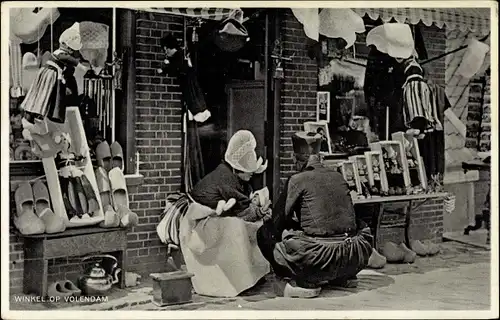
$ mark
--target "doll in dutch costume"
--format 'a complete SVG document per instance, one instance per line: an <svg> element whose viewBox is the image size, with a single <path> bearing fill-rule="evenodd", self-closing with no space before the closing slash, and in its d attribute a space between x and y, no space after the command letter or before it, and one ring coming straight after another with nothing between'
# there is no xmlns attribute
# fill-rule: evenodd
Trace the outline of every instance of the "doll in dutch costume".
<svg viewBox="0 0 500 320"><path fill-rule="evenodd" d="M24 112L23 127L33 133L43 135L49 132L46 119L59 124L64 123L66 108L71 99L78 95L76 84L73 75L74 70L81 60L80 50L82 46L79 23L74 23L71 27L65 30L61 35L59 39L60 47L52 53L49 59L42 67L33 82L24 100L21 105L21 110Z"/></svg>
<svg viewBox="0 0 500 320"><path fill-rule="evenodd" d="M423 76L423 69L417 62L414 56L404 62L404 73L406 80L403 86L403 113L405 125L410 129L406 130L408 134L416 136L420 139L424 138L425 133L434 130L444 130L438 116L437 109L432 94L433 94Z"/></svg>
<svg viewBox="0 0 500 320"><path fill-rule="evenodd" d="M22 124L24 129L23 134L26 139L32 141L33 151L39 156L43 158L54 156L61 150L59 142L63 140L61 136L62 127L65 121L66 106L71 105L77 105L78 90L73 74L76 66L83 60L79 51L82 46L79 23L74 23L71 27L65 30L59 38L60 47L52 53L47 61L41 68L33 82L21 106L23 114Z"/></svg>

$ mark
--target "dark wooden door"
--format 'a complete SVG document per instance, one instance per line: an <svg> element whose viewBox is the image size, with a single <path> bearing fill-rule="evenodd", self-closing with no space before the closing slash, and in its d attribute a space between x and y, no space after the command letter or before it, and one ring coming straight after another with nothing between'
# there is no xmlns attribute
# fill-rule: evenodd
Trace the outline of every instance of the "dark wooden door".
<svg viewBox="0 0 500 320"><path fill-rule="evenodd" d="M266 142L265 135L267 115L267 110L265 86L265 81L255 80L249 81L235 81L226 87L228 102L228 108L227 137L228 141L233 134L239 130L248 130L252 132L256 138L257 144L256 152L258 157L266 158ZM265 186L266 176L266 172L261 175L255 176L252 183L254 188L261 188ZM271 168L271 163L269 163L267 168Z"/></svg>

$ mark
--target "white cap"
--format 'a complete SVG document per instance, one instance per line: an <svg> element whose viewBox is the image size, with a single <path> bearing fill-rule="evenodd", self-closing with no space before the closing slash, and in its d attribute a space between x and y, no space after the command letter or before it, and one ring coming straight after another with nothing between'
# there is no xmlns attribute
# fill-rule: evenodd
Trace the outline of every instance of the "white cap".
<svg viewBox="0 0 500 320"><path fill-rule="evenodd" d="M366 41L366 45L375 45L379 51L387 54L392 57L397 58L407 59L414 53L415 47L413 37L409 25L401 23L387 23L374 28L367 34Z"/></svg>
<svg viewBox="0 0 500 320"><path fill-rule="evenodd" d="M35 54L31 52L28 52L24 54L22 61L22 65L23 69L34 68L38 68L39 64L38 60Z"/></svg>
<svg viewBox="0 0 500 320"><path fill-rule="evenodd" d="M239 130L230 139L225 155L225 161L235 169L243 172L260 174L265 171L267 167L267 160L263 164L263 160L260 156L258 159L255 151L256 145L256 139L250 131L246 130Z"/></svg>
<svg viewBox="0 0 500 320"><path fill-rule="evenodd" d="M80 31L80 24L76 21L72 26L64 31L61 35L59 39L59 43L61 44L65 44L67 46L71 49L77 51L81 49L82 47L82 41Z"/></svg>

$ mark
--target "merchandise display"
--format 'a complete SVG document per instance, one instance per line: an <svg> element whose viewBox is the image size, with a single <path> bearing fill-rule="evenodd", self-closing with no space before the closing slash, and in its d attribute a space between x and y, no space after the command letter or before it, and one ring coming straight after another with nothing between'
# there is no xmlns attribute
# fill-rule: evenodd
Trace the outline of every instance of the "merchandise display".
<svg viewBox="0 0 500 320"><path fill-rule="evenodd" d="M365 154L366 161L368 174L368 178L370 187L370 191L372 195L388 195L389 187L383 159L381 153L377 151L366 151Z"/></svg>

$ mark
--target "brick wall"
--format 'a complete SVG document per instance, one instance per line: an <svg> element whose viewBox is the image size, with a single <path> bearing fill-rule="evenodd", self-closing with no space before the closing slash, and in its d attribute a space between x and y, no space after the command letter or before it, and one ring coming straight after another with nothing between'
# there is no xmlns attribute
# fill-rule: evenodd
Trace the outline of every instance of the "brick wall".
<svg viewBox="0 0 500 320"><path fill-rule="evenodd" d="M283 41L284 55L288 56L295 54L293 61L284 63L284 77L281 94L280 117L281 115L280 142L280 172L282 185L290 175L294 173L295 171L292 159L292 148L291 135L295 132L303 129L303 123L306 121L315 121L316 103L316 97L318 78L318 70L316 61L309 58L307 54L307 45L308 39L304 33L302 25L294 16L290 9L284 9L281 18L281 40Z"/></svg>
<svg viewBox="0 0 500 320"><path fill-rule="evenodd" d="M130 270L151 272L165 268L166 254L166 247L160 241L156 232L156 226L159 221L159 217L165 205L165 200L168 193L178 191L181 184L181 144L182 116L180 100L181 96L179 86L174 78L159 75L155 72L164 58L158 41L169 32L182 39L183 22L182 18L161 14L154 14L142 12L137 14L136 51L136 136L137 150L141 155L142 162L141 172L144 176L144 183L134 191L130 193L131 207L139 216L139 225L128 234L129 248L127 254Z"/></svg>

